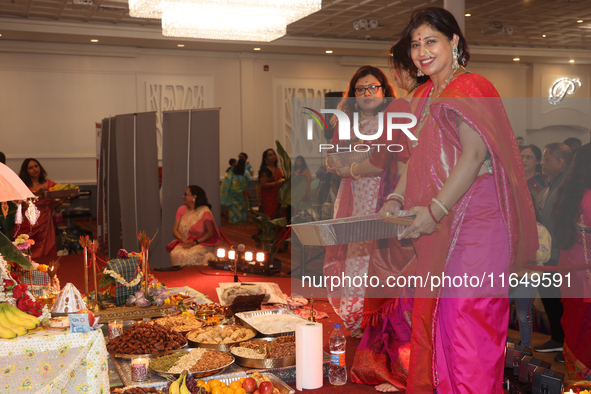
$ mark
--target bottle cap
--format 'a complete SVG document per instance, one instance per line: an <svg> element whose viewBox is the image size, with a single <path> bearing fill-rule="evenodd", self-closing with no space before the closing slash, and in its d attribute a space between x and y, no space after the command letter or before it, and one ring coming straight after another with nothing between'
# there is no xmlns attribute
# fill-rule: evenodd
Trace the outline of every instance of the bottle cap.
<svg viewBox="0 0 591 394"><path fill-rule="evenodd" d="M336 329L340 329L341 327L341 325L339 324L335 324L334 327Z"/></svg>

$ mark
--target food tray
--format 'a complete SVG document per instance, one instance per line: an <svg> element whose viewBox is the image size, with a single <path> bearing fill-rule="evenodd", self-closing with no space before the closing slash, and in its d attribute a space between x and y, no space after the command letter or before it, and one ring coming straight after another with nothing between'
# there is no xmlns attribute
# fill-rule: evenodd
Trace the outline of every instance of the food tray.
<svg viewBox="0 0 591 394"><path fill-rule="evenodd" d="M154 387L159 388L166 387L168 382L167 378L157 375L151 374L150 372L148 379L140 382L134 382L131 378L131 360L125 359L111 359L115 368L116 372L119 376L124 386L145 387ZM234 380L236 380L247 376L243 368L234 363L223 372L214 376L218 379L227 378Z"/></svg>
<svg viewBox="0 0 591 394"><path fill-rule="evenodd" d="M289 386L279 378L272 373L262 372L262 376L268 376L274 387L278 389L279 394L295 394L295 390ZM229 386L231 382L247 376L247 374L243 372L239 373L225 374L218 376L212 376L206 379L203 379L206 383L210 380L215 379L225 383ZM168 385L168 381L162 381L158 382L141 382L129 384L122 389L128 389L136 387L154 387L161 390L165 389Z"/></svg>
<svg viewBox="0 0 591 394"><path fill-rule="evenodd" d="M207 377L213 375L224 372L229 367L236 361L234 357L231 353L232 361L226 365L215 369L204 371L194 372L190 372L186 375L198 378ZM154 374L159 376L166 377L171 377L178 378L180 375L180 373L172 373L160 371L155 370L149 367L149 371ZM185 349L178 351L171 351L161 354L157 356L151 356L149 360L155 358L169 354L172 354L180 352L189 353L194 349Z"/></svg>
<svg viewBox="0 0 591 394"><path fill-rule="evenodd" d="M235 359L237 364L243 367L249 368L264 369L279 368L291 366L295 365L296 359L295 355L287 357L272 359L255 359L242 357L230 352L230 353ZM267 337L263 338L256 338L257 340L272 341L276 339L276 337ZM239 344L231 346L239 346Z"/></svg>
<svg viewBox="0 0 591 394"><path fill-rule="evenodd" d="M175 352L179 351L188 347L188 343L186 340L185 344L178 349L172 350L173 351L162 352L151 354L131 354L115 353L109 352L109 354L112 358L116 358L131 359L138 357L150 357L168 354L171 352Z"/></svg>
<svg viewBox="0 0 591 394"><path fill-rule="evenodd" d="M250 324L249 320L256 316L265 315L281 315L281 314L293 316L301 320L302 323L308 323L310 322L299 315L289 310L283 309L269 309L267 310L261 310L257 311L236 313L235 316L245 326L254 330L267 337L275 337L284 336L295 335L295 330L286 332L276 333L267 333L260 330L257 327Z"/></svg>
<svg viewBox="0 0 591 394"><path fill-rule="evenodd" d="M49 199L50 197L51 199L58 198L71 198L73 194L75 196L74 197L79 195L80 188L74 188L72 189L68 189L53 191L44 190L43 193L43 198Z"/></svg>
<svg viewBox="0 0 591 394"><path fill-rule="evenodd" d="M326 164L331 168L338 168L348 166L354 163L360 163L369 158L372 154L375 148L371 148L369 151L365 152L355 152L357 151L347 152L330 153L327 155Z"/></svg>
<svg viewBox="0 0 591 394"><path fill-rule="evenodd" d="M231 346L247 340L228 343L215 344L196 342L198 341L193 341L188 338L190 333L194 331L200 330L201 329L196 329L191 331L186 335L188 343L189 343L189 347L194 348L199 348L197 347L212 349L227 352L229 352ZM242 328L249 329L255 335L251 338L246 340L254 339L257 333L256 331L250 327L241 326L237 325L233 325ZM217 327L225 328L228 327L233 327L230 325L218 325ZM206 328L205 326L201 328Z"/></svg>

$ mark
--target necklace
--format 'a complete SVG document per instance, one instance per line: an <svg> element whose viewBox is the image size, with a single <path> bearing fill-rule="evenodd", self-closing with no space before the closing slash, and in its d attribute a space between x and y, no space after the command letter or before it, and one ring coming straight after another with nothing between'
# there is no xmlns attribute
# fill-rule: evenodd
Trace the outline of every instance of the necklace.
<svg viewBox="0 0 591 394"><path fill-rule="evenodd" d="M433 98L438 98L445 89L449 84L454 77L455 71L453 71L441 86L441 88L437 96L433 97L433 93L435 89L435 85L433 84L425 104L425 109L424 109L420 120L418 125L416 129L416 133L414 134L417 140L413 141L412 146L414 149L418 145L418 141L419 135L426 122L430 113L430 105Z"/></svg>
<svg viewBox="0 0 591 394"><path fill-rule="evenodd" d="M362 112L360 112L360 115L363 120L371 119L375 116L373 114L368 116L366 115Z"/></svg>

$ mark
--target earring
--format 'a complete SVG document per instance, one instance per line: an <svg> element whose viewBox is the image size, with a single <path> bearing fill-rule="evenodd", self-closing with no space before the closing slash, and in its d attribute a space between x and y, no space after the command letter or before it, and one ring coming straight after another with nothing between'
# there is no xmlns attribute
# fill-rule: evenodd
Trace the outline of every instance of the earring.
<svg viewBox="0 0 591 394"><path fill-rule="evenodd" d="M416 74L418 76L416 77L421 77L425 75L421 70L418 70Z"/></svg>
<svg viewBox="0 0 591 394"><path fill-rule="evenodd" d="M358 105L356 102L354 106L356 112L357 111L358 111L359 106Z"/></svg>
<svg viewBox="0 0 591 394"><path fill-rule="evenodd" d="M453 60L452 64L452 68L454 72L460 68L458 61L458 49L455 47L454 46L452 53Z"/></svg>

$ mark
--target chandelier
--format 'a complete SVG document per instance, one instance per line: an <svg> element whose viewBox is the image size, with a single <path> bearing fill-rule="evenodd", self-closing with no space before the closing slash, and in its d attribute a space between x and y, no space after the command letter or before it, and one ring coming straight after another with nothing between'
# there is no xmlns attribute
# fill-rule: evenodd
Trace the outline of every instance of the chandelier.
<svg viewBox="0 0 591 394"><path fill-rule="evenodd" d="M286 34L286 26L321 9L321 0L129 0L130 16L140 18L162 19L163 36L207 39L268 42L281 37Z"/></svg>

